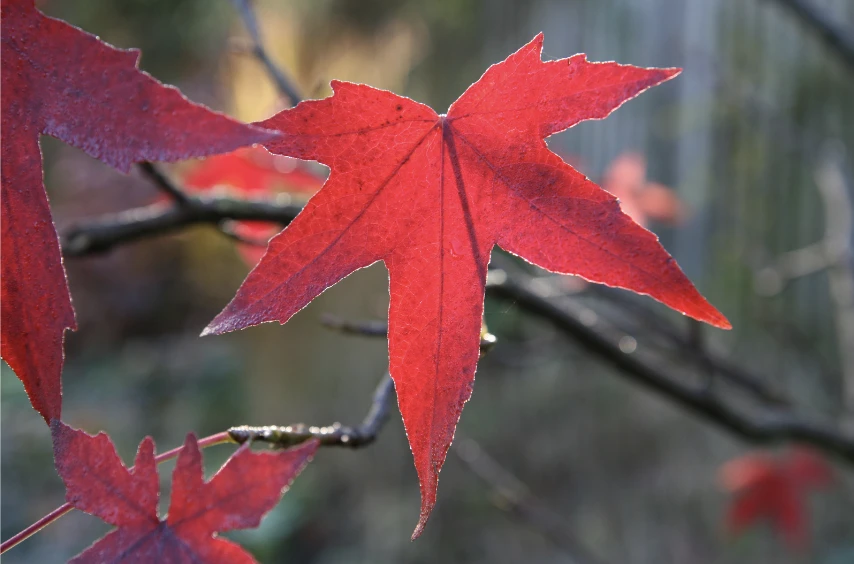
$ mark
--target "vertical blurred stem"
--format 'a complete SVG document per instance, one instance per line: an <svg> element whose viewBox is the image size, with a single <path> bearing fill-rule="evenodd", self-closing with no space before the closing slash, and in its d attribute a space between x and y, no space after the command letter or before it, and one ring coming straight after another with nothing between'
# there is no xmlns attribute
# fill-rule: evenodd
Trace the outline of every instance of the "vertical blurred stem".
<svg viewBox="0 0 854 564"><path fill-rule="evenodd" d="M845 412L844 426L854 429L854 269L851 239L854 234L854 221L852 221L852 203L838 158L831 155L819 168L816 173L816 183L825 208L826 231L824 241L824 253L828 261L827 272L830 294L833 304L842 374L843 397Z"/></svg>
<svg viewBox="0 0 854 564"><path fill-rule="evenodd" d="M292 105L298 104L302 99L297 87L283 71L273 62L264 45L259 25L250 0L232 0L252 40L252 51L255 56L265 67L268 73L275 83L279 91L289 99Z"/></svg>

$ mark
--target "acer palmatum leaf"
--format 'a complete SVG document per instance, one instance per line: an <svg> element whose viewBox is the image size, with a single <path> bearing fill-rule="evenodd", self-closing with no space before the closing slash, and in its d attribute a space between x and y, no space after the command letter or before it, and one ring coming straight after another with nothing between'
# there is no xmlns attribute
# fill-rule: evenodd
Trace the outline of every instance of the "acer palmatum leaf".
<svg viewBox="0 0 854 564"><path fill-rule="evenodd" d="M288 450L271 453L253 453L247 444L239 448L209 481L204 481L201 453L194 435L189 434L179 455L173 474L171 501L167 517L161 520L158 515L159 481L154 454L154 442L149 436L141 442L132 470L124 466L108 436L102 432L94 437L54 419L52 426L56 469L66 486L66 501L78 509L93 515L117 527L70 561L77 564L112 562L174 564L202 562L206 564L254 563L254 558L240 546L228 540L216 538L217 532L258 527L262 517L276 505L289 485L311 459L319 444L314 440Z"/></svg>
<svg viewBox="0 0 854 564"><path fill-rule="evenodd" d="M435 503L439 475L465 402L470 398L478 357L487 265L495 244L546 269L647 294L681 312L718 327L729 328L727 320L699 294L654 236L622 213L616 200L546 148L545 138L587 119L600 119L637 94L676 75L679 69L646 69L612 63L589 63L583 55L547 62L541 60L542 34L506 60L493 66L442 115L410 99L362 85L333 81L333 97L305 102L257 124L283 133L281 140L264 144L270 152L320 162L331 168L329 179L290 226L272 240L264 257L243 283L232 302L210 324L204 334L226 332L270 321L285 322L320 293L355 270L384 260L390 275L389 344L390 369L420 482L422 506L414 537L420 534Z"/></svg>
<svg viewBox="0 0 854 564"><path fill-rule="evenodd" d="M30 0L2 0L2 185L2 267L0 297L2 304L2 355L25 386L33 407L48 421L61 416L61 378L64 330L77 328L66 282L58 241L43 185L39 134L51 135L126 173L132 163L143 161L171 161L229 151L238 147L274 138L274 134L236 122L184 98L177 89L163 85L137 68L139 51L116 49L73 26L41 14Z"/></svg>

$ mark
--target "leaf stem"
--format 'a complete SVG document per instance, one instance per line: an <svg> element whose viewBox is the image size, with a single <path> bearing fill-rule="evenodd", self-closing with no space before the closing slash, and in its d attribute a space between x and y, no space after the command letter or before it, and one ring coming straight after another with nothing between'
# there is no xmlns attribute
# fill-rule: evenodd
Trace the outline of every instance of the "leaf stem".
<svg viewBox="0 0 854 564"><path fill-rule="evenodd" d="M19 544L31 536L73 510L75 508L69 503L65 503L41 518L37 521L20 532L16 534L0 544L0 554L4 553L8 550ZM225 431L200 439L198 443L199 448L204 448L220 444L236 442L231 437L227 431ZM174 448L155 457L155 462L158 464L177 457L183 446Z"/></svg>

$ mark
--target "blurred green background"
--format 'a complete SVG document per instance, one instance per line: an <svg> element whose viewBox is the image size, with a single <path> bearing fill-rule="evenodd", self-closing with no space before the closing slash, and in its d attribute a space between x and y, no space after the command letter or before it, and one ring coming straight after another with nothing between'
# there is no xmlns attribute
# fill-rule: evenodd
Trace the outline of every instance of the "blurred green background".
<svg viewBox="0 0 854 564"><path fill-rule="evenodd" d="M258 1L256 5L268 48L309 97L326 97L330 78L368 83L412 97L442 111L485 70L544 30L546 59L586 52L591 60L685 69L681 77L640 96L603 122L587 122L549 140L550 146L597 180L617 156L639 151L648 161L648 178L672 187L692 212L680 227L649 224L701 291L733 321L733 332L708 331L709 346L789 391L809 412L829 416L840 412L845 347L825 270L781 284L765 269L777 256L821 240L826 223L815 171L832 157L854 190L854 74L792 16L770 0L442 0L431 2L376 0ZM237 424L358 423L367 411L373 387L387 366L386 342L331 333L318 320L326 312L353 319L384 319L388 307L387 276L382 264L357 272L320 297L285 326L267 325L224 336L199 338L200 330L226 304L247 272L231 241L203 227L115 249L107 255L65 261L80 330L67 335L63 414L67 422L90 432L108 431L127 462L144 435L152 435L161 451L179 445L189 430L203 437ZM564 530L608 563L854 562L854 478L840 465L833 489L810 497L812 543L804 553L788 551L769 527L758 527L735 539L725 534L724 517L729 499L716 478L720 464L752 449L713 426L628 383L571 341L507 303L487 301L486 320L499 345L479 365L474 395L460 422L459 435L470 438L541 500ZM422 538L409 542L419 508L418 483L397 411L375 445L359 451L323 449L259 530L227 535L245 544L263 563L486 562L572 562L567 548L518 518L452 449L442 474L438 505ZM239 49L246 32L231 4L224 0L40 1L45 13L64 19L118 46L142 48L142 67L165 82L178 85L189 97L247 121L268 117L282 105L258 61ZM2 374L2 538L7 538L62 503L64 492L52 465L49 433L7 365ZM149 203L159 197L154 187L135 173L127 177L52 139L44 138L45 178L59 230L85 218ZM4 555L4 562L63 562L108 530L98 519L76 512ZM812 0L841 25L854 29L854 4L848 0ZM211 471L232 452L229 446L204 451ZM164 464L162 504L166 511L171 464ZM595 309L602 305L584 288L575 297Z"/></svg>

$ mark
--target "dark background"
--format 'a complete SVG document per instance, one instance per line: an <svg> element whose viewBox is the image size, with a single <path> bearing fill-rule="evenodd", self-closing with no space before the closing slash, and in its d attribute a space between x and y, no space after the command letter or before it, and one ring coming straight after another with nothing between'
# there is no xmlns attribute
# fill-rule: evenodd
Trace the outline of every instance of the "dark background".
<svg viewBox="0 0 854 564"><path fill-rule="evenodd" d="M495 0L385 1L306 1L257 3L267 46L308 97L326 97L330 78L368 83L426 102L441 112L488 67L545 31L544 58L560 58L585 51L590 59L686 69L680 77L633 100L605 121L589 121L550 139L550 146L599 179L612 159L629 150L646 155L649 178L673 187L692 212L680 228L650 225L702 292L730 318L734 331L705 331L709 347L788 391L808 413L833 418L842 412L844 380L854 369L844 357L854 346L839 329L844 313L831 295L827 268L789 281L774 278L766 268L784 253L822 240L827 223L815 174L830 165L846 179L849 198L854 185L854 73L775 0ZM331 333L317 321L325 311L352 319L383 319L387 310L387 276L382 264L357 272L316 300L285 326L267 325L224 336L199 338L200 329L226 304L247 272L231 241L202 227L116 249L107 255L65 261L80 330L67 335L63 414L68 423L92 432L107 430L127 462L144 435L153 435L161 451L177 446L189 430L203 437L236 424L355 423L365 415L374 385L387 366L386 342ZM810 498L812 542L802 554L787 550L770 528L759 526L737 539L726 536L724 518L729 497L718 482L719 465L754 448L621 378L570 340L508 303L487 300L486 321L499 344L480 364L474 395L460 422L458 436L475 442L525 486L565 534L611 563L820 562L834 564L854 561L854 483L850 470L837 465L835 486ZM410 543L419 503L417 480L397 411L375 445L359 451L323 449L260 529L232 535L264 562L572 562L570 551L510 508L452 449L442 474L438 505L422 538ZM226 0L86 1L40 2L42 9L122 47L142 48L142 68L182 89L189 97L247 121L265 118L282 106L258 61L236 49L245 29ZM48 429L30 406L17 378L2 366L2 538L7 538L63 502L63 486L53 470ZM145 204L160 197L151 184L134 173L128 178L52 139L44 138L45 178L59 231L82 218ZM75 512L3 556L6 563L65 561L108 530L98 519ZM835 22L854 30L854 4L847 0L812 0ZM579 303L619 321L622 311L587 289L575 296ZM211 471L232 452L228 446L204 451ZM633 298L681 325L686 322L643 298ZM163 464L165 512L172 464Z"/></svg>

